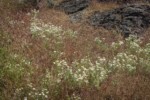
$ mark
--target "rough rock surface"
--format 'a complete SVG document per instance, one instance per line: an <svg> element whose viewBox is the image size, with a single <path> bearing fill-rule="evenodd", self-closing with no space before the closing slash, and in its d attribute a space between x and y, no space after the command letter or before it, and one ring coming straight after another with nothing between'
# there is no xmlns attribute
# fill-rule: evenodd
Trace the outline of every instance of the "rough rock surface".
<svg viewBox="0 0 150 100"><path fill-rule="evenodd" d="M129 3L142 2L150 2L150 0L96 0L99 2L110 2L123 3Z"/></svg>
<svg viewBox="0 0 150 100"><path fill-rule="evenodd" d="M83 15L83 11L79 11L81 12L74 13L69 15L70 21L73 23L77 23L82 21L83 20L83 16L81 15Z"/></svg>
<svg viewBox="0 0 150 100"><path fill-rule="evenodd" d="M84 9L89 6L91 0L61 0L61 2L57 2L53 0L48 0L48 3L49 7L54 7L59 8L63 10L68 14L70 14L75 13Z"/></svg>
<svg viewBox="0 0 150 100"><path fill-rule="evenodd" d="M139 34L143 32L144 30L150 26L150 6L142 4L142 5L137 4L133 4L131 5L125 5L119 8L114 9L110 11L101 12L97 11L95 12L89 17L90 21L89 21L91 25L99 27L103 27L108 29L113 28L121 30L125 37L128 37L130 33L131 34Z"/></svg>
<svg viewBox="0 0 150 100"><path fill-rule="evenodd" d="M39 9L38 4L41 0L18 0L19 3L25 5L30 5L34 7L35 9Z"/></svg>

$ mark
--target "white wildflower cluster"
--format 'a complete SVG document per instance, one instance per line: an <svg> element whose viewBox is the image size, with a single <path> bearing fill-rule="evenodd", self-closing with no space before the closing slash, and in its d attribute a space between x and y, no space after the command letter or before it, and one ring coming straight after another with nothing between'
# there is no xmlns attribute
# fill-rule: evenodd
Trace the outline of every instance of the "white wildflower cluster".
<svg viewBox="0 0 150 100"><path fill-rule="evenodd" d="M70 69L66 61L64 60L59 60L61 61L57 60L53 63L57 66L56 67L55 69L52 69L58 73L55 73L59 75L58 76L56 80L57 83L60 83L61 81L64 77L64 76L67 77L66 75L68 71L71 75L73 73L72 69Z"/></svg>
<svg viewBox="0 0 150 100"><path fill-rule="evenodd" d="M23 73L24 69L23 66L22 68L20 64L14 64L8 63L6 66L7 71L11 72L9 73L14 73L15 71L15 75L17 72L19 74L20 72L20 75L22 71Z"/></svg>
<svg viewBox="0 0 150 100"><path fill-rule="evenodd" d="M130 72L135 71L137 67L137 66L141 65L139 66L148 66L148 61L149 63L148 59L150 59L150 47L149 45L148 47L149 43L144 46L146 47L142 47L140 46L141 42L140 39L138 39L135 37L132 36L128 38L125 41L125 43L121 41L114 43L112 43L112 47L119 47L123 44L126 45L126 48L124 52L120 53L119 53L114 57L112 61L109 62L109 65L113 68L115 69L116 68L120 70L126 70Z"/></svg>
<svg viewBox="0 0 150 100"><path fill-rule="evenodd" d="M142 41L141 42L139 38L138 40L135 36L132 36L126 39L126 43L130 51L131 49L131 51L134 50L135 52L139 52L140 50L138 49L141 49L140 45Z"/></svg>
<svg viewBox="0 0 150 100"><path fill-rule="evenodd" d="M109 62L109 64L112 68L116 69L116 68L120 70L127 70L127 71L131 72L136 70L137 60L137 56L133 55L129 55L125 53L118 53L114 58L113 60Z"/></svg>
<svg viewBox="0 0 150 100"><path fill-rule="evenodd" d="M26 71L25 70L27 66L31 66L31 62L26 59L27 58L22 57L19 55L15 54L11 54L10 57L11 58L7 58L11 60L10 62L5 63L5 67L4 71L5 69L8 73L9 74L13 77L16 78L18 78L22 76ZM12 74L14 75L11 75Z"/></svg>
<svg viewBox="0 0 150 100"><path fill-rule="evenodd" d="M24 87L17 88L14 93L15 96L19 98L25 96L23 97L27 99L25 100L32 99L36 100L34 99L39 100L37 99L43 100L47 100L48 98L49 91L45 88L40 89L35 87L34 87L32 83L28 83L30 84L27 84L27 86L25 90Z"/></svg>
<svg viewBox="0 0 150 100"><path fill-rule="evenodd" d="M64 31L66 30L63 30L61 26L56 26L51 23L45 23L41 20L37 18L37 16L38 12L33 11L32 14L33 12L33 18L32 16L30 30L33 35L42 37L43 38L48 39L48 37L53 37L58 39L61 40L64 38L66 37L64 36L76 37L77 32L76 31L68 30Z"/></svg>
<svg viewBox="0 0 150 100"><path fill-rule="evenodd" d="M106 78L107 78L108 70L104 68L104 67L106 63L106 59L104 58L100 58L94 63L89 59L87 58L83 58L85 59L81 59L81 61L75 61L69 66L65 60L57 61L54 62L54 63L59 69L60 70L58 74L58 78L60 79L59 83L62 79L67 78L65 79L71 80L77 84L79 85L84 84L93 84L95 86L99 86L100 83Z"/></svg>
<svg viewBox="0 0 150 100"><path fill-rule="evenodd" d="M61 79L57 78L56 77L52 72L47 69L44 77L42 78L41 83L44 87L45 86L52 87L58 85L56 84L60 82L60 80Z"/></svg>
<svg viewBox="0 0 150 100"><path fill-rule="evenodd" d="M12 59L13 58L15 60L19 60L20 62L19 61L20 64L31 65L31 62L24 57L21 56L17 54L12 54L10 55Z"/></svg>
<svg viewBox="0 0 150 100"><path fill-rule="evenodd" d="M148 57L150 54L150 43L147 43L145 49L143 49L143 50ZM150 61L150 56L149 59Z"/></svg>
<svg viewBox="0 0 150 100"><path fill-rule="evenodd" d="M81 61L78 65L77 63L76 66L79 66L75 74L76 76L77 81L79 81L83 79L85 79L85 82L89 82L89 78L92 78L93 82L95 81L96 82L100 82L104 80L102 79L105 79L107 75L107 71L104 67L106 63L106 59L104 58L100 58L99 56L98 60L93 63L92 62L91 60L87 58L81 59Z"/></svg>
<svg viewBox="0 0 150 100"><path fill-rule="evenodd" d="M41 37L46 38L49 36L52 36L56 37L61 38L62 28L58 26L54 26L53 24L49 23L45 24L47 23L45 23L41 20L36 18L32 18L31 23L31 25L30 29L32 33L33 34Z"/></svg>
<svg viewBox="0 0 150 100"><path fill-rule="evenodd" d="M141 65L140 66L144 68L146 72L150 72L150 43L147 43L144 48L141 49L139 54L137 55L140 55L139 60L139 62L137 62Z"/></svg>
<svg viewBox="0 0 150 100"><path fill-rule="evenodd" d="M49 70L47 69L40 82L41 87L37 87L32 84L27 84L27 87L23 88L17 88L15 92L16 97L17 96L21 96L22 91L26 89L28 89L27 93L24 98L31 99L45 100L49 99L49 95L51 91L44 87L59 87L64 82L66 82L68 86L74 87L79 86L88 85L92 86L99 87L102 82L106 79L107 79L109 74L114 72L119 73L123 71L126 72L134 72L138 69L136 68L141 68L145 70L145 72L150 72L150 43L148 43L144 46L142 47L140 46L138 41L137 40L133 41L132 39L128 40L125 40L124 42L120 41L119 42L115 43L114 47L124 45L128 48L125 48L123 52L119 52L118 54L114 55L112 59L103 57L99 57L94 61L92 60L88 57L78 60L74 60L71 64L69 62L68 64L66 60L59 60L60 57L57 56L55 61L54 62L54 66ZM73 93L69 99L74 100L81 100L80 96L78 94L74 93ZM63 52L55 51L53 51L54 56L58 55L63 55ZM30 64L27 60L23 59L22 58L22 63L25 64L29 65ZM19 73L24 71L24 69L16 71L15 69L17 76ZM16 55L12 55L14 59L18 59L19 55L14 54ZM97 37L96 41L99 41L99 43L104 44ZM18 66L21 66L16 64L15 66L17 66L16 68L20 68ZM59 88L53 91L59 91ZM11 65L7 64L9 65L7 66L13 66Z"/></svg>
<svg viewBox="0 0 150 100"><path fill-rule="evenodd" d="M62 34L67 37L69 37L76 38L78 33L79 32L75 31L69 29L64 31L63 32Z"/></svg>
<svg viewBox="0 0 150 100"><path fill-rule="evenodd" d="M117 49L118 48L125 43L123 41L119 41L117 42L112 42L111 46L113 49Z"/></svg>
<svg viewBox="0 0 150 100"><path fill-rule="evenodd" d="M72 64L68 64L65 60L57 60L54 62L55 68L54 70L56 70L58 74L57 75L57 83L61 83L62 80L71 80L69 81L78 85L84 84L88 84L92 85L97 86L107 78L109 73L117 70L118 72L122 71L129 72L135 72L138 66L143 66L147 71L149 67L149 71L150 69L150 45L149 43L143 47L140 46L140 41L138 40L134 40L131 38L128 39L124 41L119 41L115 43L112 43L111 48L118 48L123 45L127 46L126 47L123 52L121 52L115 55L114 56L112 59L107 59L104 57L97 57L97 60L95 61L91 61L90 58L86 57L80 60L75 60ZM95 41L99 43L99 44L103 44L101 40L99 38L95 38ZM116 50L118 49L113 49Z"/></svg>
<svg viewBox="0 0 150 100"><path fill-rule="evenodd" d="M39 89L35 87L34 87L32 83L31 83L29 84L28 85L28 86L30 90L28 93L28 97L30 98L39 99L43 99L41 100L46 99L48 98L49 91L45 88Z"/></svg>
<svg viewBox="0 0 150 100"><path fill-rule="evenodd" d="M11 20L10 19L9 24L12 25L18 24L18 25L26 23L22 20L22 21L15 20Z"/></svg>
<svg viewBox="0 0 150 100"><path fill-rule="evenodd" d="M101 44L102 42L102 40L97 37L93 40L98 44Z"/></svg>
<svg viewBox="0 0 150 100"><path fill-rule="evenodd" d="M81 97L74 93L73 93L70 99L73 100L81 100Z"/></svg>
<svg viewBox="0 0 150 100"><path fill-rule="evenodd" d="M23 90L23 88L21 87L16 89L15 90L14 94L17 98L17 96L20 96Z"/></svg>

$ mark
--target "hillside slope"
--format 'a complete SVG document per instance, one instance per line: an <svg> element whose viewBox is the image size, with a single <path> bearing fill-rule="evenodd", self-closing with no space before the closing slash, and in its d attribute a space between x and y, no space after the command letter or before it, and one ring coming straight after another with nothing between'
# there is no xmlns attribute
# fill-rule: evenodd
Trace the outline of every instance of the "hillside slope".
<svg viewBox="0 0 150 100"><path fill-rule="evenodd" d="M0 100L149 100L150 98L150 43L150 38L149 17L150 10L148 1L140 0L134 4L124 4L129 2L122 3L129 0L122 0L122 2L115 2L116 0L107 1L99 0L58 0L59 2L55 1L52 7L48 7L46 0L42 0L35 6L30 4L24 5L16 4L15 0L3 0L0 3L0 58ZM123 33L127 30L123 30L122 27L126 27L132 36L124 37ZM64 11L67 7L69 3L70 7L76 12L70 13ZM81 2L86 4L80 5ZM63 6L59 6L59 4L63 4ZM33 8L39 9L37 11ZM131 32L137 32L137 34Z"/></svg>

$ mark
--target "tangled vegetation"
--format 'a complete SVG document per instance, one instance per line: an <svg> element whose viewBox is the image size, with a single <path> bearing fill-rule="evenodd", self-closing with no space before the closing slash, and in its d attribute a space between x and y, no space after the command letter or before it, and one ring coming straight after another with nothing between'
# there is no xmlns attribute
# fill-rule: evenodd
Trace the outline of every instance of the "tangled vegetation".
<svg viewBox="0 0 150 100"><path fill-rule="evenodd" d="M22 31L13 32L10 30L1 29L0 34L0 99L3 100L70 100L135 100L139 99L146 100L150 100L150 86L149 88L150 80L150 40L144 41L142 39L135 36L130 36L129 38L123 39L118 38L117 40L110 43L106 39L99 36L94 36L94 34L87 35L83 34L78 31L70 29L66 29L61 26L55 25L50 22L46 23L41 19L38 18L39 11L32 10L31 12L27 14L29 20L29 24L27 27L28 30L24 32ZM19 20L11 19L7 20L12 27L16 25L20 26L26 22ZM117 32L113 34L118 35ZM25 38L22 36L25 35ZM22 28L18 29L21 30Z"/></svg>

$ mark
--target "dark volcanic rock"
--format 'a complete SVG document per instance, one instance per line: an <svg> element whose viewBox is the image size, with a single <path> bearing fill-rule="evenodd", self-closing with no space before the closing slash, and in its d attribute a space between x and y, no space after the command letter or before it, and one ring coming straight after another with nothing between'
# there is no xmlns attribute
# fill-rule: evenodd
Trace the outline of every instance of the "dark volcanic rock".
<svg viewBox="0 0 150 100"><path fill-rule="evenodd" d="M96 0L99 2L110 2L123 3L129 3L142 2L150 2L150 0Z"/></svg>
<svg viewBox="0 0 150 100"><path fill-rule="evenodd" d="M71 14L69 13L74 13L82 10L87 7L88 7L89 3L90 5L90 0L67 0L69 1L65 1L60 4L59 7L63 9L66 13Z"/></svg>
<svg viewBox="0 0 150 100"><path fill-rule="evenodd" d="M61 0L63 1L58 3L60 4L55 5L53 0L48 0L48 3L49 7L55 7L65 11L68 15L69 14L75 13L84 9L89 6L91 0Z"/></svg>
<svg viewBox="0 0 150 100"><path fill-rule="evenodd" d="M90 24L94 26L108 28L106 29L113 28L120 29L126 38L127 36L128 38L129 34L140 34L145 29L149 27L150 25L150 6L148 5L143 5L133 4L131 5L126 5L119 8L114 9L114 10L102 12L97 11L92 14L92 16L90 16Z"/></svg>
<svg viewBox="0 0 150 100"><path fill-rule="evenodd" d="M35 9L39 9L38 4L41 0L19 0L19 3L25 5L33 6Z"/></svg>
<svg viewBox="0 0 150 100"><path fill-rule="evenodd" d="M81 12L74 13L69 15L70 21L73 23L77 23L82 21L83 17L82 14L83 16L83 12L79 11Z"/></svg>

